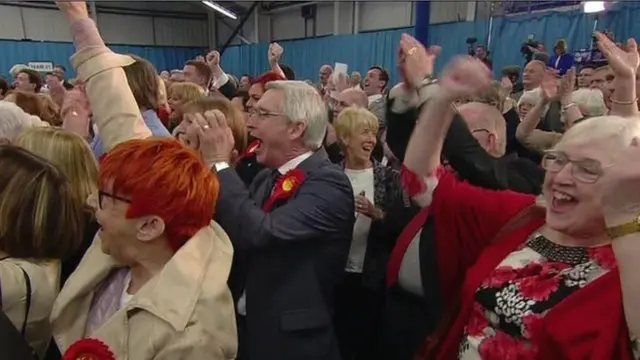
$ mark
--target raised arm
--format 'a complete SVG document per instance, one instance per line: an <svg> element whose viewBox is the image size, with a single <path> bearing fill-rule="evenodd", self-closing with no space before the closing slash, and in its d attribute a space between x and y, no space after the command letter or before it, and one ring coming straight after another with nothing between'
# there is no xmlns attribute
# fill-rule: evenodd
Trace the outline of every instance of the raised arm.
<svg viewBox="0 0 640 360"><path fill-rule="evenodd" d="M114 53L104 43L94 22L89 18L85 1L64 2L59 0L58 6L65 14L68 20L76 49L76 53L71 57L71 62L78 74L78 78L82 81L93 112L93 120L97 127L106 152L120 143L132 139L137 139L150 137L151 133L144 123L140 110L130 89L123 68L135 62L131 57Z"/></svg>
<svg viewBox="0 0 640 360"><path fill-rule="evenodd" d="M628 39L626 49L621 49L606 36L603 33L597 32L596 37L598 41L598 48L606 57L610 65L616 76L615 87L615 91L611 99L612 107L609 114L624 117L638 117L639 114L637 102L638 102L635 77L637 72L638 60L639 56L636 41L632 38Z"/></svg>

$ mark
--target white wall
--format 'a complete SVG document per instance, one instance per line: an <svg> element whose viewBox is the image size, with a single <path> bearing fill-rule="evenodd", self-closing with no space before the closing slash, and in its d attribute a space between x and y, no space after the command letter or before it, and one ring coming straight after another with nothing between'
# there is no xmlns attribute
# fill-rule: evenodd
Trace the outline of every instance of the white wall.
<svg viewBox="0 0 640 360"><path fill-rule="evenodd" d="M104 38L107 43L134 45L189 46L206 46L208 42L207 25L207 19L180 19L165 17L112 14L98 12L98 26ZM0 39L6 39L19 40L26 39L46 41L72 41L67 22L62 14L54 9L34 8L0 5Z"/></svg>
<svg viewBox="0 0 640 360"><path fill-rule="evenodd" d="M338 16L338 34L349 34L361 32L409 27L414 25L415 7L415 2L409 1L340 1ZM306 22L301 15L300 6L294 6L290 8L275 10L269 13L271 18L271 24L270 31L261 31L261 41L296 39L314 36L314 27L312 19ZM459 21L464 21L468 18L469 6L475 6L474 1L431 1L430 23L434 24ZM336 3L331 1L317 2L315 36L334 35L334 7ZM263 35L271 34L270 38L264 39Z"/></svg>

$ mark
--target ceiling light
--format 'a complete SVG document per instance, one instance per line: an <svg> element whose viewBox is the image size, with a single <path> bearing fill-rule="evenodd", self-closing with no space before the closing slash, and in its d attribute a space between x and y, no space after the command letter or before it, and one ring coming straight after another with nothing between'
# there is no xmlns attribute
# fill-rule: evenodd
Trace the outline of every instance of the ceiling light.
<svg viewBox="0 0 640 360"><path fill-rule="evenodd" d="M602 12L606 10L605 3L605 1L584 1L582 5L582 11L585 13L597 13Z"/></svg>
<svg viewBox="0 0 640 360"><path fill-rule="evenodd" d="M203 4L213 10L234 20L237 20L237 15L223 7L214 2L210 1L202 1Z"/></svg>

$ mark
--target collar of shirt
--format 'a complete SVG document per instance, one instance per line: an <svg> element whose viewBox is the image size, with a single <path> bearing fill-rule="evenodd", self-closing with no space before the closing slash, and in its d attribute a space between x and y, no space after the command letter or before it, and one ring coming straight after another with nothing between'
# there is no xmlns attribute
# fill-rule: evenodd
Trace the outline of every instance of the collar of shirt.
<svg viewBox="0 0 640 360"><path fill-rule="evenodd" d="M368 97L368 101L370 106L373 102L374 102L382 98L382 94L377 94L369 96Z"/></svg>
<svg viewBox="0 0 640 360"><path fill-rule="evenodd" d="M305 153L304 153L290 160L286 163L278 168L278 172L281 174L285 174L289 171L296 168L299 165L305 160L309 158L309 157L314 153L310 151Z"/></svg>

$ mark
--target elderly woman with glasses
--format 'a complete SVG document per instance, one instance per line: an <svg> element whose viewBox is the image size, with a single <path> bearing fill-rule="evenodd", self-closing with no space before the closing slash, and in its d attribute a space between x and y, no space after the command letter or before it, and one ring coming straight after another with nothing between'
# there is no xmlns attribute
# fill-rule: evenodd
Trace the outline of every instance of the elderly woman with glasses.
<svg viewBox="0 0 640 360"><path fill-rule="evenodd" d="M570 128L559 142L545 154L542 164L546 171L542 197L505 191L489 191L460 181L440 168L441 139L451 121L451 115L441 116L454 98L490 83L490 75L477 59L459 58L450 65L441 78L441 93L422 113L408 147L403 170L403 184L416 203L429 208L434 217L436 236L433 246L438 255L431 301L445 308L440 323L418 359L483 359L506 358L567 359L636 359L640 356L636 334L640 334L640 295L636 286L640 279L637 265L640 260L640 197L637 188L640 183L640 124L635 106L635 75L640 59L634 46L628 54L619 50L608 50L609 60L619 72L620 90L617 101L628 105L629 118L611 116L589 119Z"/></svg>

